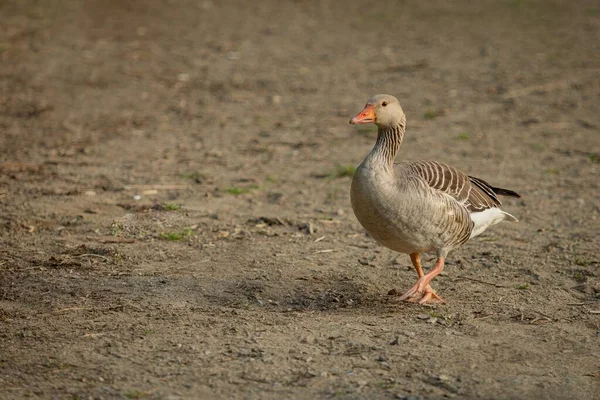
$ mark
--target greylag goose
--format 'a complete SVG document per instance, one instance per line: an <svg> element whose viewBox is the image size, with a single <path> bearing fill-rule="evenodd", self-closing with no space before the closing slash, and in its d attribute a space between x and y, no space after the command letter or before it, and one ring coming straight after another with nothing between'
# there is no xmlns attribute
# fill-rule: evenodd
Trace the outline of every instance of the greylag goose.
<svg viewBox="0 0 600 400"><path fill-rule="evenodd" d="M359 222L377 242L395 251L408 254L419 278L416 284L399 298L403 300L418 301L421 305L433 299L444 302L429 285L432 279L441 273L448 253L492 226L503 221L518 221L515 217L499 208L501 204L497 195L520 197L516 192L492 186L482 179L470 176L449 165L433 161L394 162L404 136L406 119L398 100L390 95L380 94L372 97L361 112L350 120L351 124L376 124L378 128L377 140L374 147L357 169L351 184L351 199L353 210ZM422 270L420 253L436 252L437 260L432 270L426 274Z"/></svg>

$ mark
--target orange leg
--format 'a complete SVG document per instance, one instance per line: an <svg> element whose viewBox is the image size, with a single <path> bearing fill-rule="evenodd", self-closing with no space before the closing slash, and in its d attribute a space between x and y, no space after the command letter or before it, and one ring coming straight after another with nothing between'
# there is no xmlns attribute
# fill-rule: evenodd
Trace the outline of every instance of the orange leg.
<svg viewBox="0 0 600 400"><path fill-rule="evenodd" d="M400 298L400 300L413 301L418 301L421 305L431 300L432 298L444 303L444 302L435 292L430 285L431 280L442 272L444 267L444 259L439 257L431 272L424 274L422 268L420 260L420 255L417 253L410 254L411 260L419 276L417 283L403 295Z"/></svg>
<svg viewBox="0 0 600 400"><path fill-rule="evenodd" d="M424 275L421 264L421 258L419 253L411 253L410 256L412 263L418 274L419 278L423 277Z"/></svg>

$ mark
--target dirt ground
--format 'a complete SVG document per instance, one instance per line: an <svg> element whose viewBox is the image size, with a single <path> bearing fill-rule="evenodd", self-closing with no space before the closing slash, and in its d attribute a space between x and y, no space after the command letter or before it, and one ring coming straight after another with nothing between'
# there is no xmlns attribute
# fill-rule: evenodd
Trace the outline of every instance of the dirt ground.
<svg viewBox="0 0 600 400"><path fill-rule="evenodd" d="M600 399L600 201L600 6L596 0L579 2L518 0L470 2L422 1L310 1L5 0L0 2L0 398L103 399L442 399ZM522 194L522 199L505 199L504 208L521 220L518 224L500 224L449 255L446 271L432 283L448 304L426 307L400 302L389 290L406 291L417 279L408 258L377 245L356 222L349 201L350 176L374 143L374 129L347 125L371 95L384 92L398 96L407 114L408 126L401 159L435 159ZM424 257L429 269L434 257Z"/></svg>

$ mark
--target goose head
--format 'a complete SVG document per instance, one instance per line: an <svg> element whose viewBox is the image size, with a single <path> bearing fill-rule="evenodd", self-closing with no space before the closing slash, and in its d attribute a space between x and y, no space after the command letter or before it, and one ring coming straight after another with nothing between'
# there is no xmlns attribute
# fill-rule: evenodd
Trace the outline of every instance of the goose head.
<svg viewBox="0 0 600 400"><path fill-rule="evenodd" d="M374 123L381 128L385 128L394 126L405 123L405 115L398 101L394 96L383 94L378 94L370 98L362 111L349 121L350 124L365 124Z"/></svg>

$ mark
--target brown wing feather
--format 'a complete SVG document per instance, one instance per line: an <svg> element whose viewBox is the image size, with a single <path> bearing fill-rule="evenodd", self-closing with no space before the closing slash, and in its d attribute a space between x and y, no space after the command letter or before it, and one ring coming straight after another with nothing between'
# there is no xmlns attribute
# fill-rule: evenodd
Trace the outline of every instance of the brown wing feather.
<svg viewBox="0 0 600 400"><path fill-rule="evenodd" d="M494 188L482 179L470 176L449 165L433 161L415 161L404 163L411 171L417 175L431 187L451 196L464 205L468 211L473 212L483 211L493 207L499 207L501 203L496 194L505 194L515 196L520 196L516 193L506 189Z"/></svg>

